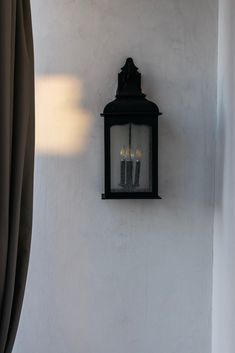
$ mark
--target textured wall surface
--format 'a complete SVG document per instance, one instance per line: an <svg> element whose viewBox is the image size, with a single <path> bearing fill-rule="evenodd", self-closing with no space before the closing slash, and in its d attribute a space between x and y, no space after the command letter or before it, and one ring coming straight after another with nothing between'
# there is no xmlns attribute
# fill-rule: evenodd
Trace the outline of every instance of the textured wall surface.
<svg viewBox="0 0 235 353"><path fill-rule="evenodd" d="M37 80L36 88L37 132L33 239L28 281L22 315L14 353L207 353L211 351L211 316L214 159L214 138L216 107L217 15L217 2L213 0L56 0L32 0ZM127 56L133 57L142 74L143 90L151 100L156 101L164 114L160 121L159 168L159 191L163 200L102 201L100 195L103 190L103 122L99 115L105 104L114 97L118 72Z"/></svg>

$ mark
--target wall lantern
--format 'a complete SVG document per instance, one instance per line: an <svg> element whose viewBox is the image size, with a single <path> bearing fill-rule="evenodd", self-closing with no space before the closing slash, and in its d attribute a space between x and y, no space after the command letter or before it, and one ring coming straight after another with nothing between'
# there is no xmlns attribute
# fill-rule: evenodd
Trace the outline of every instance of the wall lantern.
<svg viewBox="0 0 235 353"><path fill-rule="evenodd" d="M105 183L105 191L102 195L102 199L160 199L158 192L158 118L161 114L157 105L147 100L141 90L141 75L134 63L132 58L128 58L125 64L118 75L118 86L115 100L106 105L102 114L104 118L104 131Z"/></svg>

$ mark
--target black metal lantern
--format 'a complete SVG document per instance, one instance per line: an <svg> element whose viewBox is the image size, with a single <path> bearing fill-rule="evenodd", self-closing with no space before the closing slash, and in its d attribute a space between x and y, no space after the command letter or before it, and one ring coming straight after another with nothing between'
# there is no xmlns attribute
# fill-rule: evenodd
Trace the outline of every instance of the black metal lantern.
<svg viewBox="0 0 235 353"><path fill-rule="evenodd" d="M118 86L115 100L106 105L103 112L104 122L105 158L105 193L101 195L103 199L159 199L158 190L158 118L161 114L157 105L147 100L141 90L141 76L131 57L128 59L118 75Z"/></svg>

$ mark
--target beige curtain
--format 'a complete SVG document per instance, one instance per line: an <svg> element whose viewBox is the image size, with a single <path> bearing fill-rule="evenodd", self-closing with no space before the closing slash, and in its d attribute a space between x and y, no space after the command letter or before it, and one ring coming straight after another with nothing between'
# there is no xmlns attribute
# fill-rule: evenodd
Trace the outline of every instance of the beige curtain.
<svg viewBox="0 0 235 353"><path fill-rule="evenodd" d="M33 171L34 157L34 83L33 50L30 8L29 0L0 0L0 353L11 353L18 325L24 293L30 249L32 218Z"/></svg>

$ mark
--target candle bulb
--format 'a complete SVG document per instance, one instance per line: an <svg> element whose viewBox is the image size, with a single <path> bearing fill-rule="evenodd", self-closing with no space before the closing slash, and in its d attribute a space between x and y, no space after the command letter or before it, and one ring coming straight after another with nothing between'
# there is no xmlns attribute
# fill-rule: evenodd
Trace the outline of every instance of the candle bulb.
<svg viewBox="0 0 235 353"><path fill-rule="evenodd" d="M124 145L120 151L120 155L121 159L120 164L120 186L125 186L125 182L126 168L126 149Z"/></svg>
<svg viewBox="0 0 235 353"><path fill-rule="evenodd" d="M135 155L136 159L135 172L135 177L134 186L137 187L139 186L140 173L141 161L141 160L143 153L141 148L136 148Z"/></svg>

